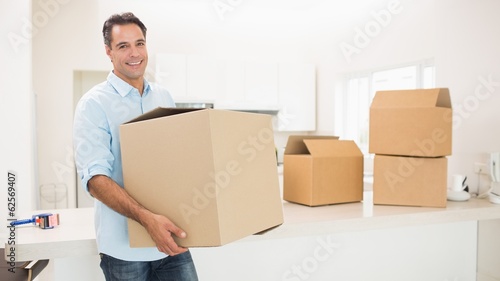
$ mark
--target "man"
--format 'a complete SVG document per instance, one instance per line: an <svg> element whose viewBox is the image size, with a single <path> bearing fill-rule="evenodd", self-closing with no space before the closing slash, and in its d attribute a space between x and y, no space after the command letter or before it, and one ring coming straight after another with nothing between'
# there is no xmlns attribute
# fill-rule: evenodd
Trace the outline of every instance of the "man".
<svg viewBox="0 0 500 281"><path fill-rule="evenodd" d="M146 44L146 28L142 22L131 13L112 15L103 25L103 34L106 53L113 65L113 69L109 74L106 81L94 87L81 98L75 111L74 132L75 160L82 185L95 199L95 223L98 249L101 254L101 267L107 280L199 280L189 250L179 246L173 241L172 234L182 238L186 237L186 233L175 225L166 217L153 213L131 198L123 187L123 180L119 138L119 125L159 106L170 107L175 105L168 92L157 85L149 83L143 78L148 60ZM157 248L129 248L127 218L134 219L147 229Z"/></svg>

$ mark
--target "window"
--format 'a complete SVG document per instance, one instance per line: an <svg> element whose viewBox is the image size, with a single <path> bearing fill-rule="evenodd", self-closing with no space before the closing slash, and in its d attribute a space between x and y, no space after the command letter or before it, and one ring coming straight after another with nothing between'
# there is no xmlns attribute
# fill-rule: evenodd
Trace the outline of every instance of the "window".
<svg viewBox="0 0 500 281"><path fill-rule="evenodd" d="M336 111L336 120L342 120L335 125L340 128L338 131L342 139L347 139L354 140L365 155L368 155L369 109L372 99L376 91L385 90L394 90L424 88L431 88L435 87L435 68L432 61L423 61L423 62L402 66L348 75L345 80L345 86L340 98L337 100L341 106L337 106Z"/></svg>

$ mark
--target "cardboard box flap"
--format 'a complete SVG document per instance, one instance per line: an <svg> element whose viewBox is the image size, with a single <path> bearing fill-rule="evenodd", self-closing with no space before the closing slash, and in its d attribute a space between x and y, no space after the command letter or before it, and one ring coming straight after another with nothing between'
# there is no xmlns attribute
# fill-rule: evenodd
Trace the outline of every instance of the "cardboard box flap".
<svg viewBox="0 0 500 281"><path fill-rule="evenodd" d="M348 140L324 139L305 139L303 141L308 150L313 157L340 157L361 156L362 158L362 153L354 141Z"/></svg>
<svg viewBox="0 0 500 281"><path fill-rule="evenodd" d="M292 135L294 136L289 136L285 150L284 154L309 154L309 151L306 146L304 142L305 139L325 139L336 140L339 138L335 136L325 136L303 135Z"/></svg>
<svg viewBox="0 0 500 281"><path fill-rule="evenodd" d="M411 108L436 107L451 108L451 101L448 88L436 88L434 89L426 89L404 90L378 91L372 101L371 108Z"/></svg>
<svg viewBox="0 0 500 281"><path fill-rule="evenodd" d="M206 110L208 109L200 108L171 108L157 107L157 108L147 112L123 124L127 124L142 121L168 116L190 112L200 110Z"/></svg>

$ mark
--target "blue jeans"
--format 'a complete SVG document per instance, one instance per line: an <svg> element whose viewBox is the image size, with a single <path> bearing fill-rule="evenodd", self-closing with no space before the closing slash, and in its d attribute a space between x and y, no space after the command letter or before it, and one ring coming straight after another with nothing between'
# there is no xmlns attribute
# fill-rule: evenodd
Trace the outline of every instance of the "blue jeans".
<svg viewBox="0 0 500 281"><path fill-rule="evenodd" d="M106 281L120 281L124 280L135 281L198 281L196 270L190 253L188 250L187 252L173 256L169 256L161 260L146 262L126 261L120 260L104 254L101 254L101 258L100 267L102 268Z"/></svg>

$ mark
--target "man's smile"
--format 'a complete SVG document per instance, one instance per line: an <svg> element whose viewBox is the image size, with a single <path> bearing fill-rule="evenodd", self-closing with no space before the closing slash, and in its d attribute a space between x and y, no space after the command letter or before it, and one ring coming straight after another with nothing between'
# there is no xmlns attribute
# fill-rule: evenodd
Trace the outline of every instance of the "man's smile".
<svg viewBox="0 0 500 281"><path fill-rule="evenodd" d="M128 62L126 63L127 65L136 66L141 64L143 60L139 60L141 61L133 62Z"/></svg>

